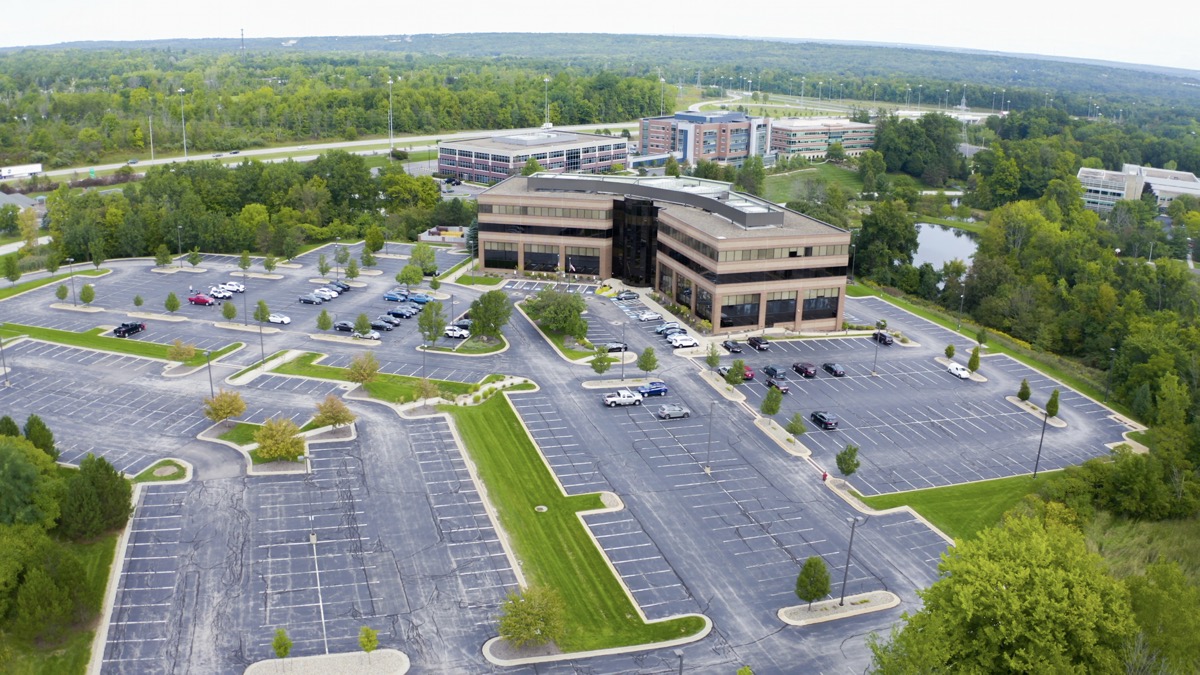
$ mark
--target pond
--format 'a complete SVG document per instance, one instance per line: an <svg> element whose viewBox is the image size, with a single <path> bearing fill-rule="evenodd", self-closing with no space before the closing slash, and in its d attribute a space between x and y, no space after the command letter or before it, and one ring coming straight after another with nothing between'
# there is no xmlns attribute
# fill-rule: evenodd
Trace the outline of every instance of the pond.
<svg viewBox="0 0 1200 675"><path fill-rule="evenodd" d="M914 266L920 267L924 263L929 262L935 269L940 270L943 264L956 258L964 261L969 266L977 247L976 236L970 232L937 224L917 223L919 248L914 257Z"/></svg>

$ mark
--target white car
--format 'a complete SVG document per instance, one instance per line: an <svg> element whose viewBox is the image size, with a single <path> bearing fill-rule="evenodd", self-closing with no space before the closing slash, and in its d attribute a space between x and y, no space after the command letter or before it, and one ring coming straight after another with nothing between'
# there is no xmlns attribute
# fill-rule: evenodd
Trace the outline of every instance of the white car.
<svg viewBox="0 0 1200 675"><path fill-rule="evenodd" d="M268 318L269 322L272 323L282 324L286 325L291 323L290 317L280 314L275 313L271 313Z"/></svg>
<svg viewBox="0 0 1200 675"><path fill-rule="evenodd" d="M690 335L684 334L678 334L671 337L669 341L672 347L676 349L686 347L695 347L699 345L698 341Z"/></svg>
<svg viewBox="0 0 1200 675"><path fill-rule="evenodd" d="M445 336L452 338L466 339L470 337L470 333L467 329L452 325L445 328Z"/></svg>
<svg viewBox="0 0 1200 675"><path fill-rule="evenodd" d="M245 286L239 282L233 281L228 281L221 284L222 288L232 292L243 293L245 290Z"/></svg>
<svg viewBox="0 0 1200 675"><path fill-rule="evenodd" d="M322 288L318 288L311 293L324 300L331 300L338 296L332 291L328 289Z"/></svg>
<svg viewBox="0 0 1200 675"><path fill-rule="evenodd" d="M950 363L946 371L961 379L970 379L971 371L963 365L956 363Z"/></svg>
<svg viewBox="0 0 1200 675"><path fill-rule="evenodd" d="M659 320L663 317L659 313L647 310L642 312L637 316L638 320L642 322Z"/></svg>
<svg viewBox="0 0 1200 675"><path fill-rule="evenodd" d="M211 297L217 299L231 299L233 294L222 286L214 286L209 289L208 294Z"/></svg>
<svg viewBox="0 0 1200 675"><path fill-rule="evenodd" d="M352 337L357 339L361 339L380 340L380 334L374 330L370 330L365 333L361 333L357 332L352 333Z"/></svg>

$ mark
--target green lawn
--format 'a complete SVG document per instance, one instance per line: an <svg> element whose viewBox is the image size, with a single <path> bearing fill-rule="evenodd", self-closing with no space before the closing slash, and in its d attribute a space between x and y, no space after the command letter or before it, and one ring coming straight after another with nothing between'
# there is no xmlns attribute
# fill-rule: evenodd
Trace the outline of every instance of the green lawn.
<svg viewBox="0 0 1200 675"><path fill-rule="evenodd" d="M472 263L473 259L468 257L437 276L437 280L444 280L454 273L456 271L465 265Z"/></svg>
<svg viewBox="0 0 1200 675"><path fill-rule="evenodd" d="M238 422L233 428L219 435L220 440L228 441L240 446L246 446L255 443L254 436L261 425L242 422Z"/></svg>
<svg viewBox="0 0 1200 675"><path fill-rule="evenodd" d="M551 586L562 595L568 610L568 632L557 645L565 651L590 650L660 641L692 635L704 626L697 616L653 624L644 624L575 513L602 507L598 494L564 496L540 455L520 425L506 397L496 395L477 407L442 406L443 410L453 415L462 438L498 512L499 520L509 536L529 583ZM548 508L543 514L534 510L539 504Z"/></svg>
<svg viewBox="0 0 1200 675"><path fill-rule="evenodd" d="M466 285L499 285L504 279L494 276L486 276L464 275L456 279L455 283Z"/></svg>
<svg viewBox="0 0 1200 675"><path fill-rule="evenodd" d="M61 281L69 280L71 273L63 273L41 279L6 286L0 289L0 299L11 297L19 293L49 285ZM74 273L79 276L96 277L108 274L109 270L105 269L95 270L80 269Z"/></svg>
<svg viewBox="0 0 1200 675"><path fill-rule="evenodd" d="M23 335L53 343L150 358L168 360L169 345L100 335L103 329L96 328L80 333L62 330L9 323L0 325L0 330ZM201 351L183 364L194 367L206 364L205 352ZM214 359L239 347L243 343L233 343L211 354Z"/></svg>
<svg viewBox="0 0 1200 675"><path fill-rule="evenodd" d="M947 534L957 539L970 539L983 528L998 524L1002 514L1014 506L1026 495L1035 490L1036 482L1031 476L1016 476L988 481L861 498L868 505L879 510L904 505L911 507Z"/></svg>
<svg viewBox="0 0 1200 675"><path fill-rule="evenodd" d="M186 470L184 466L172 460L166 459L158 462L138 475L133 480L134 483L139 483L177 480L183 478L186 474ZM170 467L174 469L172 473L160 476L155 476L155 471L164 467Z"/></svg>
<svg viewBox="0 0 1200 675"><path fill-rule="evenodd" d="M566 340L569 336L560 331L551 331L542 327L535 316L530 315L525 312L524 308L520 308L522 312L542 334L546 336L560 353L570 360L579 360L594 355L595 351L591 349L579 349L566 346Z"/></svg>
<svg viewBox="0 0 1200 675"><path fill-rule="evenodd" d="M767 176L764 188L764 197L772 202L783 203L796 199L800 193L804 182L815 179L828 183L837 183L846 189L850 196L855 196L862 192L862 182L857 173L826 162L807 169L788 172L787 173Z"/></svg>
<svg viewBox="0 0 1200 675"><path fill-rule="evenodd" d="M374 398L395 403L403 403L417 400L418 396L417 386L421 378L384 374L380 374L375 380L365 386L366 391ZM279 365L273 372L340 381L348 381L348 369L315 364L314 362L321 354L309 352L292 361ZM452 399L461 394L471 393L476 385L466 383L437 380L431 380L438 388L443 398Z"/></svg>
<svg viewBox="0 0 1200 675"><path fill-rule="evenodd" d="M499 351L505 347L506 343L502 337L499 341L488 343L483 343L478 336L474 336L461 343L453 347L434 347L429 351L438 351L450 353L465 354L482 354L493 353Z"/></svg>

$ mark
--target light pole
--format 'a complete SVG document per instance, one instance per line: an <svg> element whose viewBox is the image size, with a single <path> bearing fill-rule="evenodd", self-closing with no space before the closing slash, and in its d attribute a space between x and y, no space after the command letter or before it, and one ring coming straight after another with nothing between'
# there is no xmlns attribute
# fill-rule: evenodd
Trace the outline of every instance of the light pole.
<svg viewBox="0 0 1200 675"><path fill-rule="evenodd" d="M1110 347L1110 366L1108 374L1104 399L1104 403L1106 404L1109 398L1111 387L1112 375L1115 364L1115 359L1117 351L1116 347Z"/></svg>
<svg viewBox="0 0 1200 675"><path fill-rule="evenodd" d="M918 103L917 107L919 111L921 108L921 104L923 89L923 85L919 83L918 88Z"/></svg>
<svg viewBox="0 0 1200 675"><path fill-rule="evenodd" d="M706 458L704 470L707 475L711 475L711 467L710 463L712 432L712 425L715 400L710 402L710 407L708 424Z"/></svg>
<svg viewBox="0 0 1200 675"><path fill-rule="evenodd" d="M184 156L186 161L188 155L187 150L186 127L186 123L184 109L184 105L182 96L185 91L181 86L178 90L181 110L181 121L183 144Z"/></svg>
<svg viewBox="0 0 1200 675"><path fill-rule="evenodd" d="M683 674L684 655L682 651L678 649L674 650L674 655L678 657L679 667L679 675Z"/></svg>
<svg viewBox="0 0 1200 675"><path fill-rule="evenodd" d="M874 336L875 348L875 354L872 369L872 375L874 376L877 374L876 369L879 350L880 340L878 335ZM887 324L886 320L881 319L876 321L875 327L877 332L882 331L886 328Z"/></svg>
<svg viewBox="0 0 1200 675"><path fill-rule="evenodd" d="M9 388L10 384L7 367L6 365L6 361L3 350L3 338L0 336L0 370L3 370L4 374L4 386Z"/></svg>
<svg viewBox="0 0 1200 675"><path fill-rule="evenodd" d="M876 103L876 99L878 83L873 83L873 87L872 106L874 107Z"/></svg>
<svg viewBox="0 0 1200 675"><path fill-rule="evenodd" d="M848 577L848 570L850 565L852 548L855 532L856 525L862 522L862 517L856 516L851 518L847 518L852 527L847 554L847 559L844 571L841 595L839 602L839 606L844 606L844 600L846 592L846 588Z"/></svg>
<svg viewBox="0 0 1200 675"><path fill-rule="evenodd" d="M389 142L390 152L394 152L393 118L393 87L394 81L390 76L388 81L389 89L389 111L388 115L389 137ZM389 161L391 158L391 154L389 154Z"/></svg>
<svg viewBox="0 0 1200 675"><path fill-rule="evenodd" d="M956 330L961 330L964 304L965 300L965 292L961 292L960 295L960 309L959 309L957 326Z"/></svg>
<svg viewBox="0 0 1200 675"><path fill-rule="evenodd" d="M182 225L177 225L177 251L179 268L182 269L182 265L183 259L182 260L181 239L181 235Z"/></svg>
<svg viewBox="0 0 1200 675"><path fill-rule="evenodd" d="M804 104L806 79L807 78L802 76L801 89L800 103L800 107L803 108Z"/></svg>
<svg viewBox="0 0 1200 675"><path fill-rule="evenodd" d="M548 84L549 80L548 76L543 78L544 86L544 125L549 127L550 121L548 102ZM661 104L660 106L660 116L661 114Z"/></svg>
<svg viewBox="0 0 1200 675"><path fill-rule="evenodd" d="M622 337L621 342L623 347L621 359L621 381L623 382L625 378L624 375L626 356L628 349L627 344L625 341L625 336L626 322L620 322L622 330Z"/></svg>
<svg viewBox="0 0 1200 675"><path fill-rule="evenodd" d="M71 280L72 288L72 298L73 306L76 305L76 295L75 290L73 268L74 258L66 258L65 261L69 266L70 270L69 272L69 276Z"/></svg>
<svg viewBox="0 0 1200 675"><path fill-rule="evenodd" d="M660 77L660 117L664 115L665 101L665 78Z"/></svg>
<svg viewBox="0 0 1200 675"><path fill-rule="evenodd" d="M334 249L335 259L335 280L340 281L340 258L339 247L340 237L335 237L335 245Z"/></svg>
<svg viewBox="0 0 1200 675"><path fill-rule="evenodd" d="M213 384L211 369L211 350L208 350L205 352L208 376L210 388L210 399L215 398L215 394Z"/></svg>
<svg viewBox="0 0 1200 675"><path fill-rule="evenodd" d="M1036 479L1040 463L1040 458L1044 440L1044 436L1049 416L1047 412L1043 410L1043 424L1039 441L1039 445L1035 461L1035 465L1032 477Z"/></svg>

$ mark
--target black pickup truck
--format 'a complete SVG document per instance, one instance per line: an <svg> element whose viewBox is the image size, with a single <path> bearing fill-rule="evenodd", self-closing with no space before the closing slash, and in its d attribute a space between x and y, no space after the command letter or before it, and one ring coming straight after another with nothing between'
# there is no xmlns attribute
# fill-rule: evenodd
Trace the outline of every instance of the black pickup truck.
<svg viewBox="0 0 1200 675"><path fill-rule="evenodd" d="M122 338L127 337L145 330L147 326L143 323L137 322L124 322L113 330L113 336Z"/></svg>

